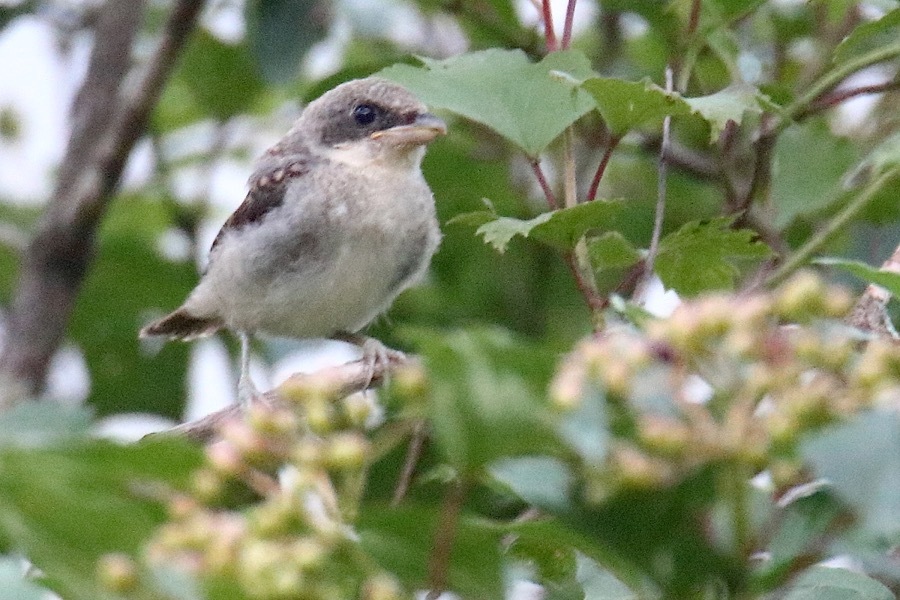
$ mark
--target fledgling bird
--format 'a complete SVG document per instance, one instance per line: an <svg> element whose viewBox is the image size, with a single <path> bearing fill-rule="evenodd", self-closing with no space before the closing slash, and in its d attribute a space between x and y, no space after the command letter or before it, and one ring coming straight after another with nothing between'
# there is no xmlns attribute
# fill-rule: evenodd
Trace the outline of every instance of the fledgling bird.
<svg viewBox="0 0 900 600"><path fill-rule="evenodd" d="M359 343L370 366L390 353L378 341L356 333L387 309L399 293L420 279L441 240L433 197L420 168L426 145L446 132L446 125L405 88L383 79L372 77L343 83L309 104L287 134L259 159L250 178L247 197L225 223L212 244L208 266L194 290L179 309L141 329L140 336L161 336L188 341L226 328L239 334L242 344L239 398L246 404L256 392L248 375L250 335L259 332L295 338L340 338Z"/></svg>

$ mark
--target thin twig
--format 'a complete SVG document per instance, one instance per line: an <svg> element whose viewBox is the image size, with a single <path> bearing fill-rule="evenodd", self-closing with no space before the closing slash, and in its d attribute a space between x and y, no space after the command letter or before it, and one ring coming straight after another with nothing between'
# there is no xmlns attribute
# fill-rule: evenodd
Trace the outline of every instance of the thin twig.
<svg viewBox="0 0 900 600"><path fill-rule="evenodd" d="M587 199L588 202L595 200L598 192L599 185L607 167L613 152L616 148L621 140L621 136L610 136L608 143L588 190Z"/></svg>
<svg viewBox="0 0 900 600"><path fill-rule="evenodd" d="M576 168L574 152L574 130L570 127L564 131L563 183L564 197L564 207L569 208L573 207L578 203L577 194L577 189Z"/></svg>
<svg viewBox="0 0 900 600"><path fill-rule="evenodd" d="M900 41L891 44L878 47L854 59L846 61L825 74L812 84L803 94L787 107L782 116L769 131L765 131L762 135L768 135L780 133L823 94L834 88L851 75L869 66L895 58L900 56Z"/></svg>
<svg viewBox="0 0 900 600"><path fill-rule="evenodd" d="M555 196L548 184L546 178L540 165L539 159L530 160L530 164L537 180L543 192L548 205L551 210L555 210L559 208L559 205Z"/></svg>
<svg viewBox="0 0 900 600"><path fill-rule="evenodd" d="M426 423L420 420L415 426L410 440L403 466L391 503L391 507L397 507L405 497L409 489L418 462L421 457L425 442L428 437Z"/></svg>
<svg viewBox="0 0 900 600"><path fill-rule="evenodd" d="M699 24L699 20L701 7L701 0L693 0L692 2L686 37L689 41L697 30Z"/></svg>
<svg viewBox="0 0 900 600"><path fill-rule="evenodd" d="M666 158L670 142L671 115L666 115L663 122L663 130L658 170L658 193L653 230L646 263L646 272L648 278L652 277L653 269L661 235L665 211L667 187L667 167L668 163ZM666 81L666 90L671 92L673 87L673 72L671 67L667 66L665 73Z"/></svg>
<svg viewBox="0 0 900 600"><path fill-rule="evenodd" d="M426 600L436 600L447 588L452 550L461 511L466 495L466 486L461 482L455 481L450 484L450 488L445 496L440 515L440 519L435 530L432 548L428 563L428 586L429 590L426 596Z"/></svg>
<svg viewBox="0 0 900 600"><path fill-rule="evenodd" d="M553 52L559 49L557 40L554 29L551 9L550 0L542 0L542 16L547 49L548 52Z"/></svg>
<svg viewBox="0 0 900 600"><path fill-rule="evenodd" d="M839 90L824 96L815 101L806 108L798 113L795 118L798 120L802 120L812 115L832 108L852 98L863 95L878 94L897 89L900 89L900 79L895 79L878 84L874 84Z"/></svg>
<svg viewBox="0 0 900 600"><path fill-rule="evenodd" d="M577 0L568 0L565 18L563 38L561 44L561 49L566 51L570 47L572 35L575 8Z"/></svg>

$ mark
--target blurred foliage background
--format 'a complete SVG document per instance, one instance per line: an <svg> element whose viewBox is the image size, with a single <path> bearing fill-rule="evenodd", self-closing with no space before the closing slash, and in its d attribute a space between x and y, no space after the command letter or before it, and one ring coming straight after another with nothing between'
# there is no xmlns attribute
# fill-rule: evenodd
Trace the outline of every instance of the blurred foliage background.
<svg viewBox="0 0 900 600"><path fill-rule="evenodd" d="M287 128L304 103L340 81L376 72L398 62L415 62L411 55L439 58L489 48L520 48L535 59L545 51L536 8L527 2L321 2L261 1L244 2L212 2L153 114L151 129L133 161L143 173L128 182L102 225L99 251L67 333L70 346L83 354L90 380L90 402L101 416L118 412L151 412L177 419L182 413L190 347L174 344L161 349L140 346L133 333L152 316L176 306L194 284L212 233L244 196L242 181L255 157ZM501 326L561 352L588 330L589 318L565 265L551 249L516 238L502 255L473 239L471 227L446 224L456 215L482 209L486 197L500 215L523 217L535 216L545 204L524 156L485 127L453 118L452 134L429 149L424 171L435 193L445 238L426 283L404 295L386 317L370 329L373 336L403 347L398 335L405 325L445 326L481 323ZM700 29L691 40L683 37L691 2L578 2L573 47L585 53L597 73L639 82L643 77L662 85L665 65L694 60L685 96L704 96L739 81L755 86L783 106L828 67L833 50L851 30L894 6L892 2L722 2L703 3ZM784 250L802 244L818 222L846 202L847 179L863 155L896 132L898 95L883 92L852 112L842 107L817 111L782 135L775 146L771 194L757 219ZM745 123L710 145L708 124L696 116L674 120L674 139L692 168L671 168L665 231L674 231L686 223L741 211L715 168L751 162L748 147L760 114L748 114ZM602 197L625 199L627 214L616 224L636 247L646 247L652 230L659 128L652 126L630 133L614 152L600 190ZM879 264L897 240L897 181L832 242L827 252ZM90 32L91 15L98 5L23 1L1 9L7 29L26 19L38 19L55 33L58 53L73 52ZM577 123L579 184L585 190L609 136L595 112ZM12 190L0 194L0 217L10 230L26 236L40 212L39 203L23 205ZM16 244L0 246L0 300L8 303L16 280ZM6 105L2 143L10 153L29 131L13 105ZM845 85L889 81L896 64L868 69ZM141 36L152 41L167 7L152 2ZM294 348L290 344L261 344L258 351L270 362ZM545 155L552 184L557 186L560 149L554 145ZM600 285L611 290L623 279L623 268L600 272ZM891 39L889 30L868 44Z"/></svg>
<svg viewBox="0 0 900 600"><path fill-rule="evenodd" d="M230 388L233 374L217 352L238 350L229 336L207 346L138 342L139 326L177 306L195 284L214 234L243 197L252 161L286 131L305 103L342 81L378 72L407 84L449 121L451 134L430 146L423 169L436 198L444 239L425 282L404 294L368 332L389 345L424 355L428 393L409 385L384 396L390 426L374 435L365 495L352 488L358 465L329 465L339 493L348 493L365 552L411 590L444 584L469 598L502 597L506 581L539 580L548 598L765 597L813 598L819 588L852 590L839 598L890 598L889 588L859 573L835 583L810 565L846 550L896 591L900 575L888 552L897 546L895 484L877 488L879 501L860 497L859 488L897 480L896 417L862 420L816 446L799 439L868 406L880 376L896 389L897 369L890 349L863 353L834 319L845 296L807 278L759 304L699 305L697 320L651 328L649 315L632 299L652 238L659 193L661 145L667 158L666 203L656 268L663 286L687 299L710 292L772 287L814 257L829 256L880 266L900 242L900 8L894 0L656 0L537 3L496 0L357 1L223 0L210 2L166 87L99 232L97 249L44 395L87 404L98 417L143 412L180 420L189 400ZM124 448L91 441L84 413L54 413L37 403L0 424L0 547L24 553L49 574L39 581L71 598L99 598L91 566L110 551L140 553L155 524L188 517L161 514L156 491L134 494L129 472L183 488L202 461L197 450L172 440ZM681 453L698 439L646 438L644 415L678 403L666 394L682 367L699 371L713 389L710 413L727 438L737 390L754 389L751 367L782 357L796 379L774 385L772 394L803 388L803 398L821 399L799 373L819 369L853 405L801 407L790 424L766 422L759 447L695 444L702 456L678 454L664 465L631 448L673 443ZM43 27L61 64L82 68L100 2L22 1L0 4L0 38L26 25ZM0 306L7 307L15 292L22 252L41 215L43 198L10 185L0 191ZM426 419L432 431L406 504L390 508L411 424ZM0 89L0 150L15 155L31 133L26 107L4 100ZM242 496L204 505L204 527L227 533L235 505L263 508L277 496L241 488ZM371 572L316 533L344 570L321 576L369 586L366 598L377 599ZM139 64L161 32L170 3L150 2L134 54ZM285 340L260 340L254 350L264 365L287 364L310 346ZM805 480L809 468L838 482L835 493L807 489L796 503L779 504L786 487ZM578 345L601 321L652 332L640 342L614 336ZM850 271L819 267L824 276L860 293L872 273L856 263ZM778 318L816 325L810 346L779 337ZM601 199L547 216L548 195L534 176L540 170L555 198ZM458 542L450 567L432 556L444 526ZM748 490L747 479L766 470L779 488L770 494ZM207 597L244 598L228 577L243 577L228 572ZM105 511L116 535L92 530L83 548L77 543ZM618 388L618 375L645 382L640 394ZM595 279L594 305L572 272ZM597 368L597 354L624 368L624 375ZM750 359L732 346L740 334L756 352ZM173 583L166 597L201 598ZM879 459L852 454L870 439ZM567 369L580 370L574 392L565 386ZM540 22L545 7L557 18L553 31ZM359 597L334 587L316 597ZM671 116L671 141L661 141L665 115ZM762 569L755 561L765 551L775 558ZM840 349L841 360L827 358L829 344ZM296 597L275 591L248 597ZM341 421L340 433L364 429ZM698 347L678 345L696 333Z"/></svg>

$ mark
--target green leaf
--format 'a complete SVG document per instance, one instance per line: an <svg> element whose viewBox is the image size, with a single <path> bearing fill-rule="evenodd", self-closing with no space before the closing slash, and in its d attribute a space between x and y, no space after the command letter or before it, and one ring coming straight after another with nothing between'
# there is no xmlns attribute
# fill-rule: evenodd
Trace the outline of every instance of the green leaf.
<svg viewBox="0 0 900 600"><path fill-rule="evenodd" d="M756 233L749 230L732 230L733 217L720 217L707 222L694 221L686 224L677 231L666 236L661 240L655 268L666 287L674 289L680 294L695 295L705 290L731 288L739 271L734 262L742 260L762 260L772 253L765 244L756 240Z"/></svg>
<svg viewBox="0 0 900 600"><path fill-rule="evenodd" d="M621 268L628 267L636 263L641 257L640 253L619 231L609 231L598 237L590 239L588 243L588 253L592 264L597 271L612 268Z"/></svg>
<svg viewBox="0 0 900 600"><path fill-rule="evenodd" d="M99 441L84 442L74 445L36 449L0 449L0 538L6 540L12 549L22 553L47 575L55 590L68 600L94 600L107 597L98 590L94 576L97 559L109 552L138 553L150 532L166 518L166 511L152 496L149 485L186 486L189 475L202 461L201 452L180 439L167 439L125 446Z"/></svg>
<svg viewBox="0 0 900 600"><path fill-rule="evenodd" d="M428 409L436 442L451 464L464 473L476 473L495 460L503 457L549 452L560 445L549 424L549 409L543 397L553 366L553 355L497 330L461 330L445 333L419 332L415 336L416 346L423 355L431 380L431 396Z"/></svg>
<svg viewBox="0 0 900 600"><path fill-rule="evenodd" d="M361 511L358 529L363 549L372 555L379 565L399 577L406 586L412 589L427 588L429 560L434 550L434 532L444 517L439 509L425 506L409 506L393 509L370 506ZM448 584L451 590L467 598L503 598L502 586L500 546L501 533L463 515L456 526L448 573Z"/></svg>
<svg viewBox="0 0 900 600"><path fill-rule="evenodd" d="M177 70L175 78L186 86L204 111L218 120L224 120L246 110L253 103L264 88L246 46L225 43L202 29L198 29L194 34Z"/></svg>
<svg viewBox="0 0 900 600"><path fill-rule="evenodd" d="M329 10L323 1L315 1L299 2L295 0L251 0L245 7L245 19L247 26L247 39L252 53L264 78L271 83L282 83L297 77L302 57L313 45L325 37L329 24Z"/></svg>
<svg viewBox="0 0 900 600"><path fill-rule="evenodd" d="M836 495L854 509L859 516L863 529L886 539L900 534L900 417L889 411L871 411L801 443L801 453L816 474L828 480Z"/></svg>
<svg viewBox="0 0 900 600"><path fill-rule="evenodd" d="M865 575L845 569L822 567L812 567L799 576L791 586L783 600L895 600L895 596L889 589L879 582Z"/></svg>
<svg viewBox="0 0 900 600"><path fill-rule="evenodd" d="M835 266L845 270L869 283L875 284L883 287L896 297L900 298L900 274L884 271L859 261L835 258L821 258L814 261L815 263L829 266Z"/></svg>
<svg viewBox="0 0 900 600"><path fill-rule="evenodd" d="M856 151L848 140L833 135L824 121L818 120L799 126L791 127L780 135L775 145L772 175L772 198L777 212L776 225L780 228L787 226L798 216L811 214L822 210L837 200L841 191L841 179L857 158Z"/></svg>
<svg viewBox="0 0 900 600"><path fill-rule="evenodd" d="M472 225L478 224L477 234L483 236L485 243L493 246L498 252L503 253L514 236L528 237L562 250L572 249L584 234L593 229L609 228L624 206L620 200L596 200L571 207L543 213L530 220L524 220L499 216L489 211L482 211L465 214L453 219L453 223Z"/></svg>
<svg viewBox="0 0 900 600"><path fill-rule="evenodd" d="M636 82L612 78L593 77L580 82L580 87L591 95L606 124L615 136L620 136L637 127L658 127L666 115L685 115L691 112L690 106L677 94L668 92L648 80Z"/></svg>
<svg viewBox="0 0 900 600"><path fill-rule="evenodd" d="M545 456L531 456L503 459L492 464L489 468L490 475L506 487L523 501L535 507L554 513L568 509L570 505L569 495L574 484L574 478L568 466L558 459Z"/></svg>
<svg viewBox="0 0 900 600"><path fill-rule="evenodd" d="M433 108L448 110L489 127L523 150L529 157L536 157L571 124L592 109L590 97L551 76L551 71L564 71L583 78L591 74L590 62L582 53L575 51L553 52L537 64L531 63L521 50L488 49L484 51L460 55L442 61L422 59L424 66L420 68L404 65L395 65L380 72L380 76L393 80L407 87Z"/></svg>
<svg viewBox="0 0 900 600"><path fill-rule="evenodd" d="M775 105L756 87L746 84L734 84L711 95L693 98L685 98L685 102L690 106L691 110L703 117L710 125L710 143L715 142L730 121L740 125L746 113L761 114L764 108L770 109Z"/></svg>
<svg viewBox="0 0 900 600"><path fill-rule="evenodd" d="M900 9L896 9L887 13L880 19L857 26L834 50L834 63L845 63L866 53L888 44L896 42L900 37Z"/></svg>

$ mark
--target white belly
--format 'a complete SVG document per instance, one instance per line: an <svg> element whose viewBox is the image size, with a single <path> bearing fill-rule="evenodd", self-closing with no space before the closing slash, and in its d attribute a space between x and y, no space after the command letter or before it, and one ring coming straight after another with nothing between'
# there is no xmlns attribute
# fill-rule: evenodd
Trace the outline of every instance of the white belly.
<svg viewBox="0 0 900 600"><path fill-rule="evenodd" d="M328 337L339 331L357 331L387 309L397 295L422 276L440 239L430 191L416 168L415 178L387 178L389 189L374 189L364 181L348 182L342 194L328 193L329 200L308 204L309 189L303 188L259 224L250 226L224 237L203 279L185 306L196 315L221 317L230 330L257 331L297 338ZM308 245L296 243L308 238Z"/></svg>

